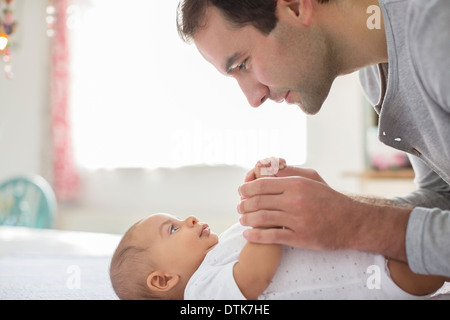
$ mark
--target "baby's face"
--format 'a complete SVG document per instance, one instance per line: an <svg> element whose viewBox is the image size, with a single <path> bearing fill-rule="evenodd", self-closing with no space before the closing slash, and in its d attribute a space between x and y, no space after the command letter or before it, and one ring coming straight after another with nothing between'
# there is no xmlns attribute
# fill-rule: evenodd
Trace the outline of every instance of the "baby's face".
<svg viewBox="0 0 450 320"><path fill-rule="evenodd" d="M215 233L211 232L207 224L201 223L194 217L189 217L183 221L166 214L155 214L145 219L138 224L136 231L137 241L146 246L150 246L150 251L152 255L152 260L158 264L157 268L170 272L175 272L189 276L198 268L206 255L218 242L218 237Z"/></svg>

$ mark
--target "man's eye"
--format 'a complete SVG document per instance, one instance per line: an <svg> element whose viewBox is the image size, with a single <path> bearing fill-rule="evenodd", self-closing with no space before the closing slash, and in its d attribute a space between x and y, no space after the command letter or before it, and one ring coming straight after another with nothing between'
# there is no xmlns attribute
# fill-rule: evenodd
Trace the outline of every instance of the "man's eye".
<svg viewBox="0 0 450 320"><path fill-rule="evenodd" d="M238 64L237 68L239 71L244 70L248 69L247 68L247 60L243 61L239 66Z"/></svg>
<svg viewBox="0 0 450 320"><path fill-rule="evenodd" d="M171 234L178 230L178 227L174 225L171 225L169 233Z"/></svg>

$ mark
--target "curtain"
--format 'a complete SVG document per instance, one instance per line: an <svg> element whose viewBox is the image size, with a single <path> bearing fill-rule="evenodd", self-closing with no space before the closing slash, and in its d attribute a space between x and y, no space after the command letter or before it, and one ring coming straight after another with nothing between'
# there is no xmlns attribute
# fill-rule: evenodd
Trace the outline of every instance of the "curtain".
<svg viewBox="0 0 450 320"><path fill-rule="evenodd" d="M79 178L76 169L72 147L70 115L69 110L69 87L70 51L68 38L67 21L67 16L68 0L56 0L52 2L56 10L56 19L54 27L54 31L51 62L51 98L52 120L53 154L53 185L58 201L67 202L73 200L78 189L79 183Z"/></svg>

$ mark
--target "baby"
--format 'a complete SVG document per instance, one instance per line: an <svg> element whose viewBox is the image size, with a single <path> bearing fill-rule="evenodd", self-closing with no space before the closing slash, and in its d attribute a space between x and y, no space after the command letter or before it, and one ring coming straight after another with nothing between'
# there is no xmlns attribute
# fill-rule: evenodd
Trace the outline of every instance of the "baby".
<svg viewBox="0 0 450 320"><path fill-rule="evenodd" d="M271 245L250 243L243 238L242 233L246 228L237 223L218 236L210 230L209 226L192 217L182 220L167 214L155 214L134 224L124 235L111 260L110 275L113 288L120 299L204 300L211 299L414 299L426 299L444 284L445 278L413 274L406 264L374 254L355 251L320 252L272 244ZM284 177L298 175L297 167L287 166L283 159L271 158L258 162L253 171L256 178L274 175L282 169Z"/></svg>

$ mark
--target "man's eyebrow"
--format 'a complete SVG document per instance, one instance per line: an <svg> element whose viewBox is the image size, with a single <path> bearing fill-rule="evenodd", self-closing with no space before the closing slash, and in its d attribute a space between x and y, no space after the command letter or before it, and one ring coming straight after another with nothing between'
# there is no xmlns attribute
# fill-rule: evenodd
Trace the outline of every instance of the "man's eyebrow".
<svg viewBox="0 0 450 320"><path fill-rule="evenodd" d="M242 53L236 53L234 54L226 60L225 69L226 73L228 74L232 71L232 67L235 63L237 59L241 56L242 56Z"/></svg>

